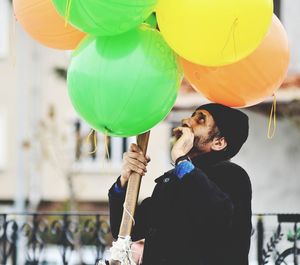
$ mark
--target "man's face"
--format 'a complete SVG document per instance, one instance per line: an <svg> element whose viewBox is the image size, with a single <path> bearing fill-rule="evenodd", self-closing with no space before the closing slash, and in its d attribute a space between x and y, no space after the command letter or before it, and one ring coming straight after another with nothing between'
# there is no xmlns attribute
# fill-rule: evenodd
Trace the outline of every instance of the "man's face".
<svg viewBox="0 0 300 265"><path fill-rule="evenodd" d="M185 126L190 128L194 134L195 138L194 139L194 146L191 152L196 154L201 153L205 153L211 151L211 143L214 137L212 136L214 135L216 131L216 127L215 122L212 116L208 111L199 109L194 112L191 117L183 119L182 122L182 126L185 127Z"/></svg>

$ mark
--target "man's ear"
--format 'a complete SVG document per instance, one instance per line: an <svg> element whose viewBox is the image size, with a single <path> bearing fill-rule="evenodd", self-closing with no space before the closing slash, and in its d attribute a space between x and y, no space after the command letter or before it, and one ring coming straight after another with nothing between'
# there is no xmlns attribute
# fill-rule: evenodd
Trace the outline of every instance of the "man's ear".
<svg viewBox="0 0 300 265"><path fill-rule="evenodd" d="M211 149L215 151L220 151L226 148L227 146L227 142L225 138L223 137L219 138L214 138L212 142Z"/></svg>

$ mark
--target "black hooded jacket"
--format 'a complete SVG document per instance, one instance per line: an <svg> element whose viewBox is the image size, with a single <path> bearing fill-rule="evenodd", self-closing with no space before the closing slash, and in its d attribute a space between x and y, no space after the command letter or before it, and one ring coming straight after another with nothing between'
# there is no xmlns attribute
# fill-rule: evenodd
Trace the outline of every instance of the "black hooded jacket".
<svg viewBox="0 0 300 265"><path fill-rule="evenodd" d="M193 159L195 169L180 179L175 175L173 169L155 180L157 184L151 197L144 200L137 208L135 218L135 224L132 236L133 241L145 238L145 244L143 260L143 265L248 265L248 254L250 245L251 225L251 184L248 176L244 169L237 165L228 161L224 161L218 153L211 152ZM116 194L113 185L109 192L109 196L111 228L114 238L117 238L121 220L125 195Z"/></svg>

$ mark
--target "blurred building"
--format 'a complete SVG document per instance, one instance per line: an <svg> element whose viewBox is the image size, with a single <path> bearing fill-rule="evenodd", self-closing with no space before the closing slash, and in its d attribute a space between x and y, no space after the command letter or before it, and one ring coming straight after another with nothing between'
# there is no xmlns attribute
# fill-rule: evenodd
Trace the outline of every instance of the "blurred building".
<svg viewBox="0 0 300 265"><path fill-rule="evenodd" d="M95 149L92 136L87 140L90 128L78 118L70 103L64 78L70 53L44 47L29 37L15 21L9 0L0 0L0 155L0 209L10 209L14 205L16 210L32 209L57 210L70 201L77 201L77 209L88 210L107 208L107 191L120 173L122 154L134 139L108 138L100 134L97 135L98 148L95 154L88 154ZM273 212L300 211L300 195L298 191L300 186L300 128L298 123L300 90L300 35L298 10L300 10L300 1L276 1L276 10L287 30L291 44L292 58L288 77L277 94L278 104L278 114L276 136L271 140L267 140L267 129L272 100L271 98L258 106L245 110L250 117L251 130L249 140L238 156L234 160L241 164L248 171L253 183L253 212ZM187 83L183 83L181 91L174 109L166 120L161 123L152 130L149 147L149 154L152 158L147 175L143 180L141 194L141 198L150 195L154 185L154 179L171 167L169 154L171 130L185 115L190 115L191 111L206 100L194 91Z"/></svg>

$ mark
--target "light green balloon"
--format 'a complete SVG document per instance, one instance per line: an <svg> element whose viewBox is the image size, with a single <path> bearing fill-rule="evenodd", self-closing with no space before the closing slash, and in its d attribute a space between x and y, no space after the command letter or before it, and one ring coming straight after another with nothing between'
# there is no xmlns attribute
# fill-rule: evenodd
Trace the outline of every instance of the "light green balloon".
<svg viewBox="0 0 300 265"><path fill-rule="evenodd" d="M144 25L119 36L99 37L88 36L74 52L68 72L68 85L70 98L77 112L93 128L109 135L126 137L140 134L149 130L166 117L174 105L182 77L181 70L178 65L176 56L166 43L158 31Z"/></svg>
<svg viewBox="0 0 300 265"><path fill-rule="evenodd" d="M67 20L74 26L83 31L92 35L100 36L107 36L120 34L140 25L154 10L157 0L52 0L53 3L57 10L63 17L67 16ZM69 12L66 12L67 5L70 5Z"/></svg>

